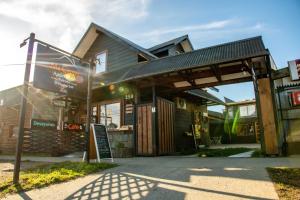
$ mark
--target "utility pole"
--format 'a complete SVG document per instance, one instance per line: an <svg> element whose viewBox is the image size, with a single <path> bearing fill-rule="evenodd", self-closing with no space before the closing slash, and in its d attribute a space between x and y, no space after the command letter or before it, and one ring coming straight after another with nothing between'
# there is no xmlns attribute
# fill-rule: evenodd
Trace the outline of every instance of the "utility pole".
<svg viewBox="0 0 300 200"><path fill-rule="evenodd" d="M13 183L18 185L19 181L20 165L21 160L22 148L23 144L24 126L26 109L28 92L28 89L30 74L32 60L33 48L34 48L35 34L31 32L29 39L28 49L27 56L25 72L23 86L23 92L21 96L21 103L19 117L19 127L17 143L16 148L14 171L13 178ZM27 39L19 46L21 47L25 45Z"/></svg>

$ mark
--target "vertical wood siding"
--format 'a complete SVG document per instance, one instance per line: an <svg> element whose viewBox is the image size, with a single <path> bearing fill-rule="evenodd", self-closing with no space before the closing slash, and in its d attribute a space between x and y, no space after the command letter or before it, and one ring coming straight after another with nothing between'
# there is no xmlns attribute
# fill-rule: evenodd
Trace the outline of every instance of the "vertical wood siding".
<svg viewBox="0 0 300 200"><path fill-rule="evenodd" d="M144 104L142 105L137 105L137 150L138 155L151 155L153 154L152 135L152 119L151 104Z"/></svg>
<svg viewBox="0 0 300 200"><path fill-rule="evenodd" d="M174 152L174 103L167 100L161 98L157 98L158 121L158 140L159 146L158 150L160 155L163 154L168 154Z"/></svg>

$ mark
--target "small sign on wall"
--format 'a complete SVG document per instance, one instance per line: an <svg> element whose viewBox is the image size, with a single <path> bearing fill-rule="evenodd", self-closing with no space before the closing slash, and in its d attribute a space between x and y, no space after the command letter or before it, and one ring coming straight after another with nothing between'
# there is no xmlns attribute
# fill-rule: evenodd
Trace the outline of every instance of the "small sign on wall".
<svg viewBox="0 0 300 200"><path fill-rule="evenodd" d="M290 75L292 80L299 80L300 78L300 59L296 59L298 60L288 61L289 71L290 69Z"/></svg>
<svg viewBox="0 0 300 200"><path fill-rule="evenodd" d="M292 101L293 106L299 106L300 104L300 91L296 91L291 93Z"/></svg>
<svg viewBox="0 0 300 200"><path fill-rule="evenodd" d="M84 126L83 124L73 123L64 122L64 128L62 128L66 131L84 131Z"/></svg>
<svg viewBox="0 0 300 200"><path fill-rule="evenodd" d="M57 123L58 122L54 121L39 119L32 119L31 122L31 129L38 130L57 130Z"/></svg>

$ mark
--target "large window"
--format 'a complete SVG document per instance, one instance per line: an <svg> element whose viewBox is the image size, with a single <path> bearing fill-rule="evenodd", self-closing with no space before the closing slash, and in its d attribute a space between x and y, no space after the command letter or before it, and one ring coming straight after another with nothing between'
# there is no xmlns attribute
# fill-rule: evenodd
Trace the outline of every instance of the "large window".
<svg viewBox="0 0 300 200"><path fill-rule="evenodd" d="M118 103L106 104L102 104L100 107L100 123L101 123L107 126L108 129L112 130L120 128L120 122L121 114L120 116L121 111L121 107L119 101Z"/></svg>
<svg viewBox="0 0 300 200"><path fill-rule="evenodd" d="M96 68L95 70L96 74L99 73L106 71L107 65L107 51L105 51L98 53L96 56Z"/></svg>

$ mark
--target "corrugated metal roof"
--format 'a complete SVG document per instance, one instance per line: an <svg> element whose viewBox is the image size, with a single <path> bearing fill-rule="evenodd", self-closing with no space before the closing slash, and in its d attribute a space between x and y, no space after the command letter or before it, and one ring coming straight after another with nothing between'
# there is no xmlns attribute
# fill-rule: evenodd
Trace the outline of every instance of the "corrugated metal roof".
<svg viewBox="0 0 300 200"><path fill-rule="evenodd" d="M259 56L268 55L269 53L265 48L261 36L250 38L245 39L218 45L196 50L178 55L161 58L149 61L149 62L137 64L120 70L121 72L113 71L115 72L109 72L102 76L101 76L95 80L102 80L108 84L108 81L104 79L110 77L109 80L115 80L110 83L113 83L131 80L140 78L183 70L207 66L210 65L250 58Z"/></svg>
<svg viewBox="0 0 300 200"><path fill-rule="evenodd" d="M224 105L225 103L221 100L215 96L211 94L206 91L199 89L195 89L191 90L185 91L185 93L191 94L191 95L206 99L207 100L212 102L218 104Z"/></svg>
<svg viewBox="0 0 300 200"><path fill-rule="evenodd" d="M173 45L173 44L175 45L186 39L188 39L188 35L183 35L185 36L181 36L168 41L162 43L154 46L150 48L147 49L149 52L154 51L158 49L162 48L166 46Z"/></svg>

